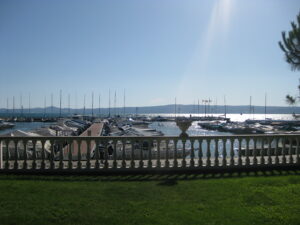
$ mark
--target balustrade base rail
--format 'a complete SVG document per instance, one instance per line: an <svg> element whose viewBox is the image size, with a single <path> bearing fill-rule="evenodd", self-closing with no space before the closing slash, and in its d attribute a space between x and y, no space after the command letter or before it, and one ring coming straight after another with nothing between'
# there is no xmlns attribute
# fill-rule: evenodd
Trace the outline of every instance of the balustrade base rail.
<svg viewBox="0 0 300 225"><path fill-rule="evenodd" d="M136 168L116 169L112 168L104 169L44 169L17 169L19 170L4 169L0 170L0 174L11 175L153 175L158 174L162 175L185 174L213 174L236 173L261 172L265 172L268 171L272 172L277 171L300 171L300 165L296 164L286 164L284 165L251 165L247 167L238 165L227 167L229 166L207 167L188 167L184 168L180 167L174 168Z"/></svg>

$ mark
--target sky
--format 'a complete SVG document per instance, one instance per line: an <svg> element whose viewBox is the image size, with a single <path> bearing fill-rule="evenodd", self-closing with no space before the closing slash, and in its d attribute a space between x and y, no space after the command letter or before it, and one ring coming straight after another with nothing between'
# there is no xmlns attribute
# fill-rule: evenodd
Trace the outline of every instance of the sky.
<svg viewBox="0 0 300 225"><path fill-rule="evenodd" d="M51 105L51 94L55 106L59 106L59 93L62 89L62 106L68 106L68 98L70 94L70 107L82 109L85 95L87 108L92 105L92 91L94 95L94 107L98 107L100 94L100 107L108 107L110 91L112 107L116 93L116 106L123 106L124 89L126 94L126 106L144 106L174 104L175 98L178 104L193 104L208 98L219 104L224 104L224 95L228 105L248 105L251 96L253 105L265 105L265 94L267 94L267 106L286 106L285 97L288 93L293 96L297 95L299 72L291 71L278 44L281 39L281 32L291 30L290 22L295 20L300 10L299 0L135 0L100 0L96 1L70 0L0 0L0 108L6 108L7 100L11 109L14 95L16 108L22 104L24 108L28 107L30 95L31 107L44 106L45 98L47 107Z"/></svg>

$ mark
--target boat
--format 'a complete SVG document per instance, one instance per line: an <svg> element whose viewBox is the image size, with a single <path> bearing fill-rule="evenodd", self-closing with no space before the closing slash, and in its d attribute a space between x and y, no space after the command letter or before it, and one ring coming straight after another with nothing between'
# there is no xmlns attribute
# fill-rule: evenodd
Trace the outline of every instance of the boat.
<svg viewBox="0 0 300 225"><path fill-rule="evenodd" d="M15 124L8 122L3 121L5 120L0 119L0 130L11 128L15 126Z"/></svg>

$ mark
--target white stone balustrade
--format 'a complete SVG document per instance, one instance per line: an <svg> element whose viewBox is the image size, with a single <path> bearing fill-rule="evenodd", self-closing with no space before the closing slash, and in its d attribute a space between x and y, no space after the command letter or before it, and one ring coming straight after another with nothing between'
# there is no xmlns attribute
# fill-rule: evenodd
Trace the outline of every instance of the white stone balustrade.
<svg viewBox="0 0 300 225"><path fill-rule="evenodd" d="M300 165L299 154L299 145L300 135L292 134L287 135L247 135L225 136L183 136L175 137L171 136L149 137L45 137L0 137L0 171L25 171L32 170L47 171L56 170L54 171L67 170L77 171L84 170L97 170L101 171L106 170L116 171L135 170L161 170L207 168L255 168L282 165Z"/></svg>

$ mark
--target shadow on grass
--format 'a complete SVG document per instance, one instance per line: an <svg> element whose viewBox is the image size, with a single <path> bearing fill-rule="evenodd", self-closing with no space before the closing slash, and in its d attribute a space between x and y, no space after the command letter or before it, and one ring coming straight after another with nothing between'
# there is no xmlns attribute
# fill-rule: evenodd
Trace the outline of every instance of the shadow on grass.
<svg viewBox="0 0 300 225"><path fill-rule="evenodd" d="M165 186L172 186L177 185L178 181L183 180L187 181L190 180L196 180L219 179L233 178L254 177L264 177L279 176L296 175L300 175L300 170L270 170L268 171L260 171L238 172L216 172L193 174L189 173L185 174L160 174L158 173L152 174L112 175L47 175L10 175L0 174L0 180L24 180L47 181L77 182L123 182L121 181L128 182L132 181L136 182L159 181L158 185Z"/></svg>

